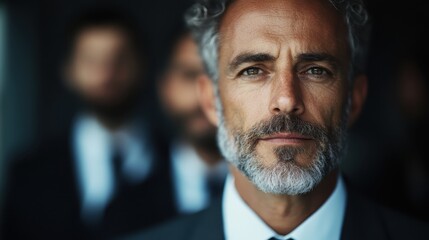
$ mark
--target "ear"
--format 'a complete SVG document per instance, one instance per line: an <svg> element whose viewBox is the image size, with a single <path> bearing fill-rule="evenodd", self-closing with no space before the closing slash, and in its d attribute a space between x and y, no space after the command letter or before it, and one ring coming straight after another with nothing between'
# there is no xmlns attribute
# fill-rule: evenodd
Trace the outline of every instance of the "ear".
<svg viewBox="0 0 429 240"><path fill-rule="evenodd" d="M368 87L368 83L367 76L363 74L356 76L353 82L352 90L351 95L352 93L351 100L351 106L348 124L349 127L353 125L355 123L359 116L363 108L363 106L367 96Z"/></svg>
<svg viewBox="0 0 429 240"><path fill-rule="evenodd" d="M210 78L205 74L200 74L202 75L198 78L197 87L197 92L201 107L202 107L203 111L210 122L216 126L218 125L218 120L216 108L216 97L214 91L215 89L214 84Z"/></svg>

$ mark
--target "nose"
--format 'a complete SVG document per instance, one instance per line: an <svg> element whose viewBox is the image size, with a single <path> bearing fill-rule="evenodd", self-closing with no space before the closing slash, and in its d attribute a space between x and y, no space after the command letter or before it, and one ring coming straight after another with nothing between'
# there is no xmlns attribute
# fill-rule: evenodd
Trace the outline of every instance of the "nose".
<svg viewBox="0 0 429 240"><path fill-rule="evenodd" d="M270 106L270 112L273 114L290 114L299 115L303 114L305 110L302 98L301 88L299 82L300 80L296 78L293 73L286 73L274 79L272 84Z"/></svg>

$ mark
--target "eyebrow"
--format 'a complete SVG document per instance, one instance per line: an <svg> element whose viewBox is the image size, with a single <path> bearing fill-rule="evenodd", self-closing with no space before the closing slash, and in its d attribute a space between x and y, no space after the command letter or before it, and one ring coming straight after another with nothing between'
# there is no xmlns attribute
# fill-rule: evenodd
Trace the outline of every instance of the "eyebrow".
<svg viewBox="0 0 429 240"><path fill-rule="evenodd" d="M276 59L273 55L266 53L244 53L235 57L230 63L228 68L230 72L234 72L241 64L247 63L270 62L274 61ZM326 53L302 53L295 58L295 62L321 62L325 61L336 67L340 65L340 60L334 56L330 54Z"/></svg>
<svg viewBox="0 0 429 240"><path fill-rule="evenodd" d="M304 54L300 54L295 58L295 62L327 62L335 66L341 65L340 64L340 60L334 56L330 54L324 53L302 53Z"/></svg>
<svg viewBox="0 0 429 240"><path fill-rule="evenodd" d="M266 62L274 61L275 57L267 53L244 53L235 57L230 63L228 69L232 72L236 70L239 66L245 63L249 63Z"/></svg>

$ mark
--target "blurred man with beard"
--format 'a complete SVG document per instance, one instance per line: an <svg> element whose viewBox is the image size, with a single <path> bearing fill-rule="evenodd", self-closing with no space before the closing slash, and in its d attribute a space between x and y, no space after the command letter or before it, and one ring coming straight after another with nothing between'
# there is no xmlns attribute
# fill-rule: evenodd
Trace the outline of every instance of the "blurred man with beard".
<svg viewBox="0 0 429 240"><path fill-rule="evenodd" d="M148 116L137 111L144 81L142 77L145 69L144 64L145 60L140 32L135 21L112 9L94 9L78 18L70 31L70 45L65 70L66 84L82 102L82 110L76 117L72 127L62 136L48 143L41 144L36 150L17 159L11 169L3 223L3 239L95 239L109 237L146 227L163 220L175 212L170 200L168 167L164 164L168 156L164 156L166 147L156 138L159 134L153 132Z"/></svg>
<svg viewBox="0 0 429 240"><path fill-rule="evenodd" d="M366 97L367 82L362 65L362 39L367 16L364 6L360 0L200 0L192 7L187 15L188 23L192 28L210 78L200 77L198 86L203 108L210 121L218 126L217 138L222 154L230 164L230 175L227 179L222 201L213 204L205 211L164 225L136 238L140 239L211 240L223 239L232 240L281 240L396 239L426 239L428 235L425 225L379 206L354 191L344 180L338 167L344 153L346 130L357 120Z"/></svg>
<svg viewBox="0 0 429 240"><path fill-rule="evenodd" d="M199 104L196 86L198 77L205 74L203 64L198 52L198 48L189 31L183 29L173 38L172 49L167 67L158 85L159 95L166 115L172 128L170 132L175 133L171 143L171 167L174 190L174 199L178 213L192 213L207 207L211 200L220 196L227 171L227 165L223 160L217 147L215 126L211 124L205 116Z"/></svg>

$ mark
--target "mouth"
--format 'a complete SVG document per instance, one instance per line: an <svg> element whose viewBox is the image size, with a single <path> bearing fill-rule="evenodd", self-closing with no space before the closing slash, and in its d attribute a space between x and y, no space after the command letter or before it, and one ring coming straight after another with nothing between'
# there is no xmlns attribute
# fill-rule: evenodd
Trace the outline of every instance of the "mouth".
<svg viewBox="0 0 429 240"><path fill-rule="evenodd" d="M314 140L313 138L296 133L278 133L270 135L260 138L259 137L259 141L267 142L277 144L303 144L310 141Z"/></svg>

